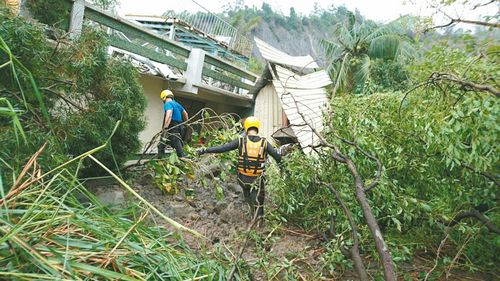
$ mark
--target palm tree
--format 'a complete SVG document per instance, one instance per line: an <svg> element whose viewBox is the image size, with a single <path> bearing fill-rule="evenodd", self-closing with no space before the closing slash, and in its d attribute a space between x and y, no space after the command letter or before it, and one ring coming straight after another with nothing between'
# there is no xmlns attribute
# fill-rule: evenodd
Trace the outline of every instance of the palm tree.
<svg viewBox="0 0 500 281"><path fill-rule="evenodd" d="M334 83L334 94L339 90L346 92L351 92L355 90L362 92L366 82L369 80L371 64L374 59L392 60L396 60L410 57L414 54L410 37L406 34L407 18L400 18L399 20L383 25L379 25L371 21L364 20L359 22L354 15L350 13L347 20L336 25L333 40L322 39L321 45L325 51L329 64L327 69Z"/></svg>

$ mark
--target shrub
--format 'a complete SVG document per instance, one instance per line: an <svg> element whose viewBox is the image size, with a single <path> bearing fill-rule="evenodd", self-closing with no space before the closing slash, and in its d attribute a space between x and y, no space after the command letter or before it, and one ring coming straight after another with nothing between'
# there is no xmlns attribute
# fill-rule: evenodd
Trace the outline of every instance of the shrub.
<svg viewBox="0 0 500 281"><path fill-rule="evenodd" d="M117 121L122 120L111 140L112 150L103 151L97 155L106 165L114 167L118 166L139 149L140 145L138 135L145 125L143 113L147 103L138 79L138 73L128 61L108 57L106 37L100 31L87 28L80 38L72 43L60 42L55 46L47 40L41 25L12 15L4 8L0 13L0 34L14 57L32 73L33 81L22 71L13 72L10 68L0 68L0 92L18 110L27 135L28 143L22 147L17 147L9 119L1 120L0 138L3 142L1 157L8 163L23 163L46 141L50 142L50 147L55 150L48 154L58 159L80 154L102 144L109 138ZM88 165L82 171L85 176L99 174L101 170ZM9 54L0 52L0 58L3 63L9 58Z"/></svg>

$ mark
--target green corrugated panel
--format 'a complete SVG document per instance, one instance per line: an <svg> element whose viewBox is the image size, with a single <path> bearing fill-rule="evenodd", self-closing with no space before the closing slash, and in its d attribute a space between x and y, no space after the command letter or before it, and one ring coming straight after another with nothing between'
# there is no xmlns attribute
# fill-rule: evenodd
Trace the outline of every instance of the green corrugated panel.
<svg viewBox="0 0 500 281"><path fill-rule="evenodd" d="M91 20L109 27L115 30L122 32L126 35L141 39L154 45L158 47L163 48L184 57L188 57L190 51L187 49L176 44L161 38L149 32L135 26L131 24L126 23L109 15L99 12L87 7L85 10L85 17Z"/></svg>
<svg viewBox="0 0 500 281"><path fill-rule="evenodd" d="M257 77L256 75L253 75L247 72L235 67L228 63L226 63L220 60L215 59L209 56L205 56L205 62L209 64L213 65L224 70L242 77L249 80L253 82L256 81Z"/></svg>
<svg viewBox="0 0 500 281"><path fill-rule="evenodd" d="M253 85L246 84L238 80L231 77L225 75L221 73L210 69L206 67L204 67L202 72L203 74L216 80L218 80L240 88L248 90L252 89Z"/></svg>
<svg viewBox="0 0 500 281"><path fill-rule="evenodd" d="M187 65L185 62L178 60L174 58L139 45L113 36L109 38L110 45L127 51L136 54L146 57L154 61L178 68L178 69L185 70L187 69Z"/></svg>

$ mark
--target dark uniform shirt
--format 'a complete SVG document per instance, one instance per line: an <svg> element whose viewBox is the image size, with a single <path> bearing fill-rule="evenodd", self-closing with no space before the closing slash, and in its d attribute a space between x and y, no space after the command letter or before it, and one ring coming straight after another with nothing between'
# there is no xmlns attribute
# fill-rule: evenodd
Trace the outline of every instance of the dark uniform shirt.
<svg viewBox="0 0 500 281"><path fill-rule="evenodd" d="M239 138L237 138L226 144L208 148L205 151L208 153L220 153L238 149L239 145ZM266 154L267 154L271 155L279 164L281 161L281 156L279 152L267 141L266 150ZM253 142L257 142L261 140L261 137L256 135L252 135L247 137Z"/></svg>

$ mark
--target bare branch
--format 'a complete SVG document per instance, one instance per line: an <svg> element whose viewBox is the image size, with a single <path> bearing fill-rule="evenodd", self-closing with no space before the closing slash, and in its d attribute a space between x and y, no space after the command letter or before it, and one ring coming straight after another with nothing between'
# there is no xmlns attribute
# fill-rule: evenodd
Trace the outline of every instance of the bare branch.
<svg viewBox="0 0 500 281"><path fill-rule="evenodd" d="M429 81L425 81L420 83L419 83L404 93L403 99L401 101L398 110L398 114L401 115L401 109L404 102L408 96L409 94L418 89L425 86L429 85L430 83Z"/></svg>
<svg viewBox="0 0 500 281"><path fill-rule="evenodd" d="M62 99L63 101L72 106L76 108L81 111L84 111L84 109L80 106L66 97L62 94L52 89L52 85L51 87L47 87L43 88L40 89L51 93Z"/></svg>
<svg viewBox="0 0 500 281"><path fill-rule="evenodd" d="M435 26L428 28L423 31L423 33L426 33L432 30L437 29L448 27L454 24L455 23L452 19L449 23L437 26Z"/></svg>
<svg viewBox="0 0 500 281"><path fill-rule="evenodd" d="M348 220L351 228L353 243L352 247L351 247L346 254L345 249L340 248L344 255L345 255L352 259L359 275L360 280L369 280L368 276L360 255L359 250L359 241L358 236L357 227L353 219L350 211L341 198L337 190L332 186L328 184L323 182L322 184L328 188L335 196L337 202L341 205L342 209Z"/></svg>
<svg viewBox="0 0 500 281"><path fill-rule="evenodd" d="M438 265L439 257L442 249L446 241L449 237L449 236L448 232L445 237L441 242L437 250L435 262L434 266L428 271L425 277L424 281L427 281L433 271L435 270Z"/></svg>
<svg viewBox="0 0 500 281"><path fill-rule="evenodd" d="M494 3L498 0L491 0L487 2L482 4L476 4L472 9L474 10L480 7L486 6L490 4Z"/></svg>
<svg viewBox="0 0 500 281"><path fill-rule="evenodd" d="M500 90L497 89L490 85L478 84L470 81L462 80L458 77L455 75L447 73L443 73L435 72L430 76L429 81L435 82L442 81L448 81L453 82L462 86L469 89L489 92L496 96L496 97L500 97Z"/></svg>
<svg viewBox="0 0 500 281"><path fill-rule="evenodd" d="M469 165L464 163L462 163L462 166L474 172L483 176L492 181L495 185L500 186L500 183L498 179L493 175L489 174L485 172L480 171Z"/></svg>
<svg viewBox="0 0 500 281"><path fill-rule="evenodd" d="M459 223L462 220L468 218L473 218L478 220L484 224L490 232L496 233L496 234L500 235L500 229L489 220L480 212L477 210L472 210L470 211L463 211L457 214L451 221L445 222L444 223L445 225L450 227L455 225Z"/></svg>
<svg viewBox="0 0 500 281"><path fill-rule="evenodd" d="M452 19L457 23L462 23L478 25L483 26L491 27L496 28L500 28L500 24L498 23L493 23L481 21L469 20L457 18L458 19Z"/></svg>
<svg viewBox="0 0 500 281"><path fill-rule="evenodd" d="M434 26L426 29L424 32L425 33L431 30L436 29L447 27L451 26L455 24L460 23L470 24L482 26L494 28L500 28L500 23L494 23L485 21L467 20L469 19L454 18L450 16L440 9L438 9L439 11L440 12L450 20L450 22L446 24L437 26ZM493 0L489 2L484 4L480 4L476 5L473 9L493 3L496 0Z"/></svg>

